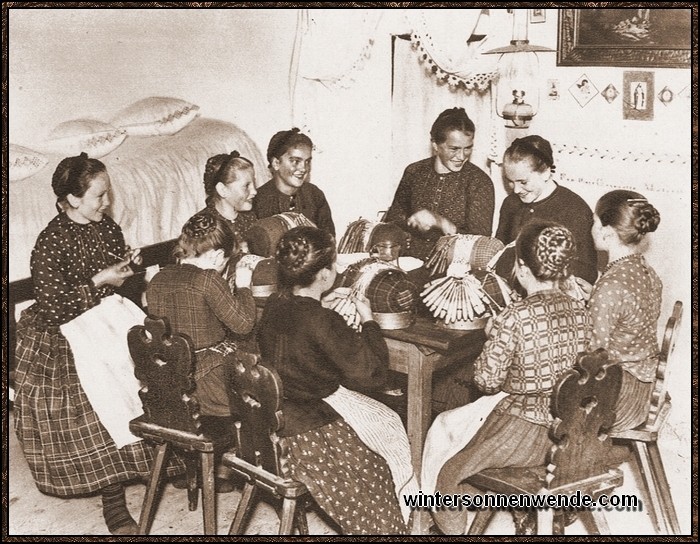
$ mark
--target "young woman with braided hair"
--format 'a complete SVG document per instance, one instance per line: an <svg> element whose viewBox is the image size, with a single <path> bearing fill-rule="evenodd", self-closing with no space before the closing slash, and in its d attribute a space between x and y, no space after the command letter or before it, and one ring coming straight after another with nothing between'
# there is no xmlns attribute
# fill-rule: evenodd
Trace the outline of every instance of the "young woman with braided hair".
<svg viewBox="0 0 700 544"><path fill-rule="evenodd" d="M645 260L640 247L647 234L656 230L660 221L659 212L641 194L626 190L614 190L602 196L596 204L592 234L597 249L608 253L609 263L594 286L589 301L593 330L590 349L607 348L611 360L620 362L624 370L621 390L616 409L616 421L612 430L619 431L635 428L646 420L655 381L659 349L657 338L657 327L662 298L662 282L654 270Z"/></svg>
<svg viewBox="0 0 700 544"><path fill-rule="evenodd" d="M197 396L200 404L202 431L207 435L233 438L232 425L227 388L226 367L233 364L237 344L231 339L232 334L245 335L252 331L256 317L256 305L250 289L252 271L244 266L235 266L236 287L233 292L222 275L230 257L238 251L234 235L227 221L208 209L192 216L183 227L175 249L175 254L178 264L166 266L153 277L145 292L149 313L169 319L173 331L190 336L196 355L195 379ZM216 489L222 493L225 485L230 491L233 487L218 480Z"/></svg>
<svg viewBox="0 0 700 544"><path fill-rule="evenodd" d="M282 236L275 255L279 264L280 292L268 298L259 327L258 339L263 362L279 372L283 384L285 425L279 435L289 448L291 475L306 484L318 504L339 526L343 534L406 534L409 511L404 507L402 494L418 492L417 481L413 473L408 437L399 416L385 405L354 390L378 390L384 387L389 358L387 346L365 296L354 298L362 324L361 333L355 332L338 313L324 306L337 296L337 291L323 298L323 294L332 288L336 277L335 265L336 255L334 240L329 233L318 228L302 226L291 229Z"/></svg>
<svg viewBox="0 0 700 544"><path fill-rule="evenodd" d="M591 331L590 318L583 302L575 300L558 289L559 282L569 276L576 253L574 238L569 230L555 223L533 221L524 226L516 242L516 277L528 293L524 299L511 304L493 319L483 351L475 363L474 383L488 395L470 405L440 414L429 431L424 451L438 450L440 444L458 437L462 442L455 441L450 457L442 450L442 458L423 455L423 482L428 484L426 476L429 472L437 473L436 489L444 494L473 494L478 492L462 481L484 469L514 466L535 466L543 463L552 443L548 435L551 422L550 399L557 380L576 363L577 354L587 347ZM432 514L440 530L447 534L464 534L467 523L467 510L443 509ZM489 396L498 393L501 397L497 404L477 414L475 408L487 404ZM521 523L526 518L518 517L515 524L518 533L527 533L533 527ZM485 416L482 426L473 426L470 436L465 436L464 426Z"/></svg>
<svg viewBox="0 0 700 544"><path fill-rule="evenodd" d="M214 214L227 221L232 229L239 252L247 252L244 235L257 218L253 210L253 198L257 195L254 167L252 162L234 150L228 154L218 154L211 157L207 160L204 175L204 185L206 196L206 210L210 210Z"/></svg>

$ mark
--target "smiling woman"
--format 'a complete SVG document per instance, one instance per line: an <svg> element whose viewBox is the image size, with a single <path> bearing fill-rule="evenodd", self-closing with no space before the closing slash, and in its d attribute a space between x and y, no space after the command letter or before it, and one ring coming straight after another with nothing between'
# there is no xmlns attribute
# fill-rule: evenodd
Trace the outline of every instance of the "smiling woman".
<svg viewBox="0 0 700 544"><path fill-rule="evenodd" d="M406 229L412 235L409 255L425 260L437 240L445 234L478 234L490 236L494 207L494 190L492 181L482 170L469 162L472 153L475 131L475 125L462 108L451 108L442 112L434 122L430 132L434 156L409 165L406 169L384 220L395 223Z"/></svg>

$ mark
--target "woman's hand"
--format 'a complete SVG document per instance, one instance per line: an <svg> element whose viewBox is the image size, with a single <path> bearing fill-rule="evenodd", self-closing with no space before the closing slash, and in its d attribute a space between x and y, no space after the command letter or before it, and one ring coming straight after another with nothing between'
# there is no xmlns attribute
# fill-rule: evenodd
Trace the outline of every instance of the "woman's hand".
<svg viewBox="0 0 700 544"><path fill-rule="evenodd" d="M424 232L434 228L438 228L446 235L451 235L456 234L457 230L455 225L448 219L427 209L421 209L413 214L407 221L407 224L411 227Z"/></svg>
<svg viewBox="0 0 700 544"><path fill-rule="evenodd" d="M374 319L370 303L366 296L358 292L352 299L355 304L358 313L360 317L361 323L365 323Z"/></svg>
<svg viewBox="0 0 700 544"><path fill-rule="evenodd" d="M350 287L338 287L329 292L322 297L321 301L321 305L325 308L330 309L334 308L336 302L340 299L347 299L350 294Z"/></svg>
<svg viewBox="0 0 700 544"><path fill-rule="evenodd" d="M100 287L104 285L111 285L119 288L127 278L133 275L133 271L130 266L131 260L132 259L128 258L124 260L108 267L102 270L92 277L92 280L96 287Z"/></svg>
<svg viewBox="0 0 700 544"><path fill-rule="evenodd" d="M131 249L128 245L126 248L126 254L125 259L127 259L131 262L137 265L141 265L143 262L143 258L140 253L141 252L140 248Z"/></svg>
<svg viewBox="0 0 700 544"><path fill-rule="evenodd" d="M246 259L241 259L236 263L235 274L235 283L238 288L250 288L252 283L252 275L255 264Z"/></svg>

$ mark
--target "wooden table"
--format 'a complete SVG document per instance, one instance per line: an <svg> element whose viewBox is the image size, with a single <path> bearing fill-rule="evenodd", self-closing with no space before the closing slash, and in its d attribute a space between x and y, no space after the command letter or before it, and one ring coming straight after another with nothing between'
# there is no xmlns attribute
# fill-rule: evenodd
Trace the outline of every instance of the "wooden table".
<svg viewBox="0 0 700 544"><path fill-rule="evenodd" d="M431 422L432 402L432 379L435 372L452 364L464 361L472 362L482 350L486 338L482 330L462 331L446 329L436 324L431 320L419 317L410 328L398 330L382 330L390 352L390 368L395 371L406 374L408 379L407 404L407 432L411 448L412 460L416 474L420 477L423 447L426 435ZM412 534L426 534L429 517L425 511L417 511L414 519Z"/></svg>

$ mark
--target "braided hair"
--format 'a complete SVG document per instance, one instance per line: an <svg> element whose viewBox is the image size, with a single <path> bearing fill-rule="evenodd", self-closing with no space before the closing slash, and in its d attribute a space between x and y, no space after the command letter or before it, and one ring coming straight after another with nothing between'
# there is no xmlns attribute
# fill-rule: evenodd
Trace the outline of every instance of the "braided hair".
<svg viewBox="0 0 700 544"><path fill-rule="evenodd" d="M543 281L566 279L570 273L570 267L576 256L576 246L572 233L566 228L554 222L542 221L533 221L523 226L517 239L515 248L517 258L521 259L530 270L536 279Z"/></svg>
<svg viewBox="0 0 700 544"><path fill-rule="evenodd" d="M336 253L334 239L328 232L311 226L300 226L289 230L283 235L278 244L276 252L276 259L279 265L279 276L280 282L285 288L300 287L307 287L312 284L318 272L324 268L330 268L335 261Z"/></svg>
<svg viewBox="0 0 700 544"><path fill-rule="evenodd" d="M271 169L273 157L279 159L290 149L297 147L308 147L313 150L313 144L311 139L306 135L300 132L299 128L294 127L290 130L277 132L271 139L268 145L267 154L268 165Z"/></svg>
<svg viewBox="0 0 700 544"><path fill-rule="evenodd" d="M602 196L596 205L595 213L600 219L602 226L612 226L623 243L627 245L636 245L640 243L645 235L656 230L660 222L660 215L657 209L641 194L626 190L614 190Z"/></svg>
<svg viewBox="0 0 700 544"><path fill-rule="evenodd" d="M513 162L519 162L526 159L530 161L533 171L543 173L548 169L552 172L556 170L553 157L553 151L549 141L537 135L530 135L522 138L518 138L514 140L504 154L504 159Z"/></svg>
<svg viewBox="0 0 700 544"><path fill-rule="evenodd" d="M456 130L466 134L475 134L475 126L473 122L468 116L464 109L459 107L447 109L441 112L433 124L430 131L431 139L434 143L439 144L444 143L447 139L449 133Z"/></svg>
<svg viewBox="0 0 700 544"><path fill-rule="evenodd" d="M238 151L235 150L228 154L218 154L209 158L207 161L204 174L204 185L206 196L206 205L210 207L214 205L221 198L216 189L218 183L226 184L230 173L252 169L254 168L253 163L248 159L240 155Z"/></svg>
<svg viewBox="0 0 700 544"><path fill-rule="evenodd" d="M178 261L185 258L196 257L210 250L223 249L225 258L238 250L234 234L229 224L217 215L208 210L204 210L191 217L184 225L173 252L174 256Z"/></svg>
<svg viewBox="0 0 700 544"><path fill-rule="evenodd" d="M57 198L56 207L59 212L63 211L68 207L67 198L69 194L79 198L85 194L89 187L91 182L98 174L106 172L106 165L97 159L89 158L87 153L83 152L78 156L64 158L57 166L52 177L52 188Z"/></svg>

